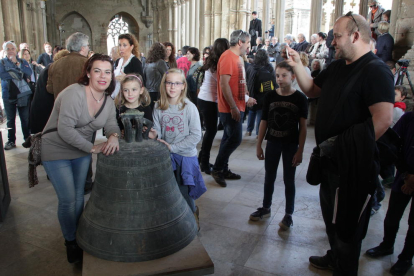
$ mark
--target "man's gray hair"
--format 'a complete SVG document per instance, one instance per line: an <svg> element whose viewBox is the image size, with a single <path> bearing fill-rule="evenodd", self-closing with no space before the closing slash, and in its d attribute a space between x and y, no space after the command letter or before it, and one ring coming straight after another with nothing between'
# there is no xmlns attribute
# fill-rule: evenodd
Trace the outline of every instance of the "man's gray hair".
<svg viewBox="0 0 414 276"><path fill-rule="evenodd" d="M305 41L306 41L306 37L303 33L299 33L298 36L302 36Z"/></svg>
<svg viewBox="0 0 414 276"><path fill-rule="evenodd" d="M88 36L80 32L73 33L75 34L70 35L66 41L66 48L71 52L80 52L83 46L88 46L89 38Z"/></svg>
<svg viewBox="0 0 414 276"><path fill-rule="evenodd" d="M3 43L3 50L6 51L7 49L7 45L10 44L12 44L17 50L17 48L16 44L12 41L7 41Z"/></svg>
<svg viewBox="0 0 414 276"><path fill-rule="evenodd" d="M287 34L285 37L285 39L293 41L293 35L291 34Z"/></svg>
<svg viewBox="0 0 414 276"><path fill-rule="evenodd" d="M234 46L237 45L239 40L243 42L244 43L250 38L250 34L242 30L235 30L237 31L233 31L230 36L230 46Z"/></svg>
<svg viewBox="0 0 414 276"><path fill-rule="evenodd" d="M261 37L256 38L260 41L260 45L263 41L263 38Z"/></svg>

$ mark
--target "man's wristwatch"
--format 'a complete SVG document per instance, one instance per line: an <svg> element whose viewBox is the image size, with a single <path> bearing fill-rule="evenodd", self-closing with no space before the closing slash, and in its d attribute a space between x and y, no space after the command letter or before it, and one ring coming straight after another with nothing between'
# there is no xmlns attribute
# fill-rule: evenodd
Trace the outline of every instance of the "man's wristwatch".
<svg viewBox="0 0 414 276"><path fill-rule="evenodd" d="M111 136L113 136L117 138L119 138L119 134L115 132L116 133L111 134Z"/></svg>

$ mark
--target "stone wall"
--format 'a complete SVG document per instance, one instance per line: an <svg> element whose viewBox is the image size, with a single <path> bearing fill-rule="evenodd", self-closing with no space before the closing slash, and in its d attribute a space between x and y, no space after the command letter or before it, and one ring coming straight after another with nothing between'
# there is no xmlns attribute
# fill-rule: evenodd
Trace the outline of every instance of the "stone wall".
<svg viewBox="0 0 414 276"><path fill-rule="evenodd" d="M0 0L0 32L1 44L5 41L14 40L18 48L20 43L25 42L29 44L32 57L35 58L44 51L43 48L43 43L50 38L46 35L46 40L43 27L43 23L41 3L43 1L29 0L16 0L12 1L6 0Z"/></svg>
<svg viewBox="0 0 414 276"><path fill-rule="evenodd" d="M90 41L91 49L98 53L108 53L107 44L107 32L109 24L116 14L123 14L123 16L128 18L130 25L130 32L136 36L139 42L141 52L146 52L152 43L148 40L152 38L153 29L152 22L152 13L149 0L108 0L92 1L74 0L70 1L66 0L52 0L47 2L48 22L49 31L55 44L61 44L72 32L80 31L90 35Z"/></svg>
<svg viewBox="0 0 414 276"><path fill-rule="evenodd" d="M414 83L414 0L394 0L392 8L391 20L390 33L394 38L395 42L394 51L394 60L406 59L410 60L410 65L407 69L411 77L411 82ZM404 76L404 86L409 90L408 96L406 101L407 107L407 111L413 111L413 95L411 90L408 84L407 78ZM397 68L399 67L397 64Z"/></svg>
<svg viewBox="0 0 414 276"><path fill-rule="evenodd" d="M391 20L390 33L394 38L395 42L394 53L394 59L397 60L401 58L412 46L414 43L414 0L394 0L392 8Z"/></svg>

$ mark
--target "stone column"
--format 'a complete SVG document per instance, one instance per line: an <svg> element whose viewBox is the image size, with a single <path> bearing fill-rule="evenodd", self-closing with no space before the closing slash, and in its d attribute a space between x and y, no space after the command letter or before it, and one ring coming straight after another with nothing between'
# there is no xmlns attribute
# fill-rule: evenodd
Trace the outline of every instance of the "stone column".
<svg viewBox="0 0 414 276"><path fill-rule="evenodd" d="M186 39L185 41L186 35L186 2L187 1L183 0L181 2L181 35L180 33L181 41L181 48L186 45Z"/></svg>
<svg viewBox="0 0 414 276"><path fill-rule="evenodd" d="M2 2L1 0L0 2L0 37L1 41L6 41L5 34L5 26L3 18L3 14L2 9L3 11Z"/></svg>
<svg viewBox="0 0 414 276"><path fill-rule="evenodd" d="M247 1L246 11L245 16L245 25L240 29L246 30L248 32L249 30L251 18L251 14L253 10L252 9L252 3L251 1Z"/></svg>
<svg viewBox="0 0 414 276"><path fill-rule="evenodd" d="M222 37L221 32L222 24L221 26L222 20L222 2L213 0L214 16L214 23L213 30L214 30L212 39L214 39Z"/></svg>
<svg viewBox="0 0 414 276"><path fill-rule="evenodd" d="M173 1L169 1L168 4L167 8L168 16L168 41L172 43L173 43L174 39L174 15L173 13L174 5Z"/></svg>
<svg viewBox="0 0 414 276"><path fill-rule="evenodd" d="M220 0L221 4L221 23L220 36L218 37L223 37L229 39L230 34L231 32L229 26L231 25L229 24L230 18L230 6L229 4L231 0Z"/></svg>
<svg viewBox="0 0 414 276"><path fill-rule="evenodd" d="M18 5L17 1L13 1L11 2L3 0L2 1L2 8L3 22L4 22L8 23L3 25L4 29L4 30L5 41L12 40L16 42L17 48L21 42L21 34L19 18L19 14L17 5Z"/></svg>
<svg viewBox="0 0 414 276"><path fill-rule="evenodd" d="M202 46L203 47L208 46L206 45L201 45L200 40L200 36L202 32L200 29L200 21L202 18L200 15L200 1L202 0L195 0L195 18L194 16L195 24L195 28L194 32L195 40L195 44L200 50Z"/></svg>
<svg viewBox="0 0 414 276"><path fill-rule="evenodd" d="M336 19L343 15L343 12L344 0L336 0L335 4L334 19L334 23Z"/></svg>
<svg viewBox="0 0 414 276"><path fill-rule="evenodd" d="M311 35L320 31L321 31L322 10L322 1L320 0L312 0L311 5L311 12L310 19L311 17L310 24L310 28L308 38L309 42L310 40Z"/></svg>
<svg viewBox="0 0 414 276"><path fill-rule="evenodd" d="M263 0L263 14L262 29L263 43L264 45L264 40L269 36L265 32L269 30L269 24L270 20L269 16L270 12L269 13L270 7L270 0Z"/></svg>
<svg viewBox="0 0 414 276"><path fill-rule="evenodd" d="M179 46L179 42L178 35L179 35L178 31L179 23L178 25L179 19L178 15L179 7L177 1L174 1L173 4L173 15L174 19L173 23L174 25L173 29L174 35L173 34L174 39L172 43L173 43L177 51Z"/></svg>
<svg viewBox="0 0 414 276"><path fill-rule="evenodd" d="M369 0L360 0L359 7L359 14L365 17L366 18L368 16L369 10L368 4ZM396 0L392 2L394 7L394 2L399 2ZM394 9L393 10L394 12Z"/></svg>
<svg viewBox="0 0 414 276"><path fill-rule="evenodd" d="M190 43L190 15L191 17L190 10L190 0L186 0L185 7L185 41L185 45L193 46L195 45L189 45Z"/></svg>
<svg viewBox="0 0 414 276"><path fill-rule="evenodd" d="M194 38L194 21L195 13L194 9L195 5L194 0L188 0L188 2L189 8L188 6L189 11L188 15L189 19L189 27L188 25L189 30L189 34L188 43L191 47L195 47Z"/></svg>
<svg viewBox="0 0 414 276"><path fill-rule="evenodd" d="M285 12L285 0L277 0L276 3L276 11L275 30L275 36L279 38L279 42L283 42L284 32Z"/></svg>
<svg viewBox="0 0 414 276"><path fill-rule="evenodd" d="M229 3L229 34L230 34L235 30L239 29L238 24L238 5L237 0L230 0Z"/></svg>
<svg viewBox="0 0 414 276"><path fill-rule="evenodd" d="M198 35L198 28L196 28L196 0L190 0L191 5L190 6L190 16L191 14L190 23L190 45L193 47L197 47L196 40L196 32ZM198 22L198 18L197 16L197 20ZM198 3L199 0L197 0Z"/></svg>
<svg viewBox="0 0 414 276"><path fill-rule="evenodd" d="M211 32L213 24L212 2L212 0L205 0L204 5L204 45L208 45L212 44Z"/></svg>

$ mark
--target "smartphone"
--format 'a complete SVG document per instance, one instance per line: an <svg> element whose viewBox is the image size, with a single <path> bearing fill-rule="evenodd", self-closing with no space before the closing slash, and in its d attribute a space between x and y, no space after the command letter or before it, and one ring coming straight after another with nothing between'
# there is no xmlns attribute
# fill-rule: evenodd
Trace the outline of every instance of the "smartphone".
<svg viewBox="0 0 414 276"><path fill-rule="evenodd" d="M287 46L285 49L286 51L287 59L289 59L289 54Z"/></svg>

